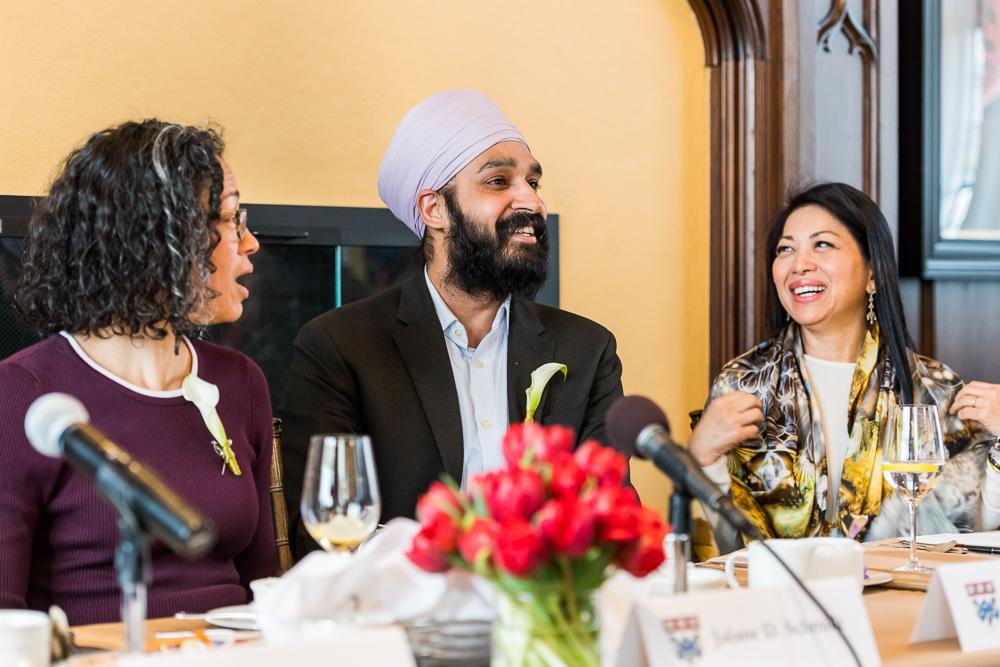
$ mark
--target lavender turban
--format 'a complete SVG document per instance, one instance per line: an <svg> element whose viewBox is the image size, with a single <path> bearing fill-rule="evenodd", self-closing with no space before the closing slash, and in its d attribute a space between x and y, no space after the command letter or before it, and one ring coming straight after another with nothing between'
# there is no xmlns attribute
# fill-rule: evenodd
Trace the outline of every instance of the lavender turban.
<svg viewBox="0 0 1000 667"><path fill-rule="evenodd" d="M459 171L492 146L503 141L515 140L526 144L525 139L491 100L481 93L470 89L455 89L436 94L419 103L404 116L392 139L380 166L378 180L379 195L396 217L403 222L420 238L424 235L425 228L417 208L417 194L424 189L438 190L449 182Z"/></svg>

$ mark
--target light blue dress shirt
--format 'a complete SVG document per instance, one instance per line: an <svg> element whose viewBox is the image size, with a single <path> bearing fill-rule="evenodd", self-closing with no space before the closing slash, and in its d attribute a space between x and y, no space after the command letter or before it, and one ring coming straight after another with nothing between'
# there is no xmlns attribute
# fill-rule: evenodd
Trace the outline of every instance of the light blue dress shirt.
<svg viewBox="0 0 1000 667"><path fill-rule="evenodd" d="M425 267L425 280L445 337L459 401L463 435L464 455L462 487L466 488L472 475L501 468L504 463L501 447L502 437L508 425L507 382L507 354L510 296L503 302L497 312L489 332L476 348L470 348L463 325L447 306L431 281Z"/></svg>

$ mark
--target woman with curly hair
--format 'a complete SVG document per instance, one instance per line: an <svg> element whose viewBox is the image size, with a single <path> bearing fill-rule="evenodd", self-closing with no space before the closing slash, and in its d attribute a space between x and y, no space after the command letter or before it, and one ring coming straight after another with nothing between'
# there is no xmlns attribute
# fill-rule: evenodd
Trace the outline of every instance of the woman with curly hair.
<svg viewBox="0 0 1000 667"><path fill-rule="evenodd" d="M248 582L277 571L269 493L271 418L268 390L261 370L244 355L195 339L205 325L239 319L248 291L237 280L253 270L249 258L260 247L247 227L233 173L222 158L223 141L212 131L151 120L125 123L98 133L70 154L47 196L36 205L26 242L17 304L25 319L48 337L0 363L0 606L40 609L61 605L73 625L118 620L120 599L112 567L117 535L115 511L99 497L92 483L60 460L45 457L33 451L22 429L27 408L39 395L62 391L82 400L93 424L159 475L178 494L217 525L218 541L208 555L196 563L186 562L158 543L152 546L152 580L148 593L148 613L154 617L248 602ZM214 420L212 407L192 402L196 394L218 394Z"/></svg>
<svg viewBox="0 0 1000 667"><path fill-rule="evenodd" d="M690 452L720 484L730 488L733 499L765 536L786 538L855 534L862 539L880 539L908 532L909 518L906 506L880 478L884 423L891 407L902 402L937 405L949 459L939 483L918 509L919 532L955 532L997 525L1000 514L991 510L1000 500L982 497L988 437L977 422L961 420L949 411L963 383L944 363L914 353L904 318L891 233L878 206L862 192L844 183L822 183L795 194L775 220L765 243L775 335L725 365L712 385L709 401L691 439ZM717 525L716 539L722 551L738 547L736 536Z"/></svg>

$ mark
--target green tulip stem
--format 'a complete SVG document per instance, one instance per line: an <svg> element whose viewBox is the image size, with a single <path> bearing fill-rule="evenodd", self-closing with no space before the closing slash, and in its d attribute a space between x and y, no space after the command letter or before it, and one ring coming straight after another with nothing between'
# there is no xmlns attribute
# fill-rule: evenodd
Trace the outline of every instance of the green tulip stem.
<svg viewBox="0 0 1000 667"><path fill-rule="evenodd" d="M573 584L572 577L566 579L569 568L565 558L561 558L562 580L558 586L544 586L530 590L510 590L502 593L500 624L507 628L497 638L502 646L502 660L496 663L497 667L599 667L599 656L593 626L579 616L579 592ZM512 632L521 639L512 638L505 633Z"/></svg>
<svg viewBox="0 0 1000 667"><path fill-rule="evenodd" d="M576 590L573 584L573 576L566 558L560 556L556 558L563 576L563 584L566 592L567 606L567 610L570 618L575 619L579 618Z"/></svg>

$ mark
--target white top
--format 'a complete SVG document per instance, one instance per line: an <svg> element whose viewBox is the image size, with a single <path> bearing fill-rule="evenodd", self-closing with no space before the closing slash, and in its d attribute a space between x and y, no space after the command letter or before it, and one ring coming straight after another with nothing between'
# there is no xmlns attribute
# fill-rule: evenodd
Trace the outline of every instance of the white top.
<svg viewBox="0 0 1000 667"><path fill-rule="evenodd" d="M824 360L807 355L803 355L810 383L810 390L819 410L824 438L825 451L827 464L827 486L826 515L828 523L836 523L837 510L839 503L839 492L845 459L850 449L851 441L847 419L850 397L851 385L855 369L855 362L836 362Z"/></svg>
<svg viewBox="0 0 1000 667"><path fill-rule="evenodd" d="M151 390L131 383L100 365L85 352L73 335L66 331L58 332L67 340L74 351L85 363L97 372L125 388L144 396L156 398L171 398L183 396L183 388L172 390ZM198 376L198 357L194 347L185 335L181 337L190 352L192 360L191 375Z"/></svg>

